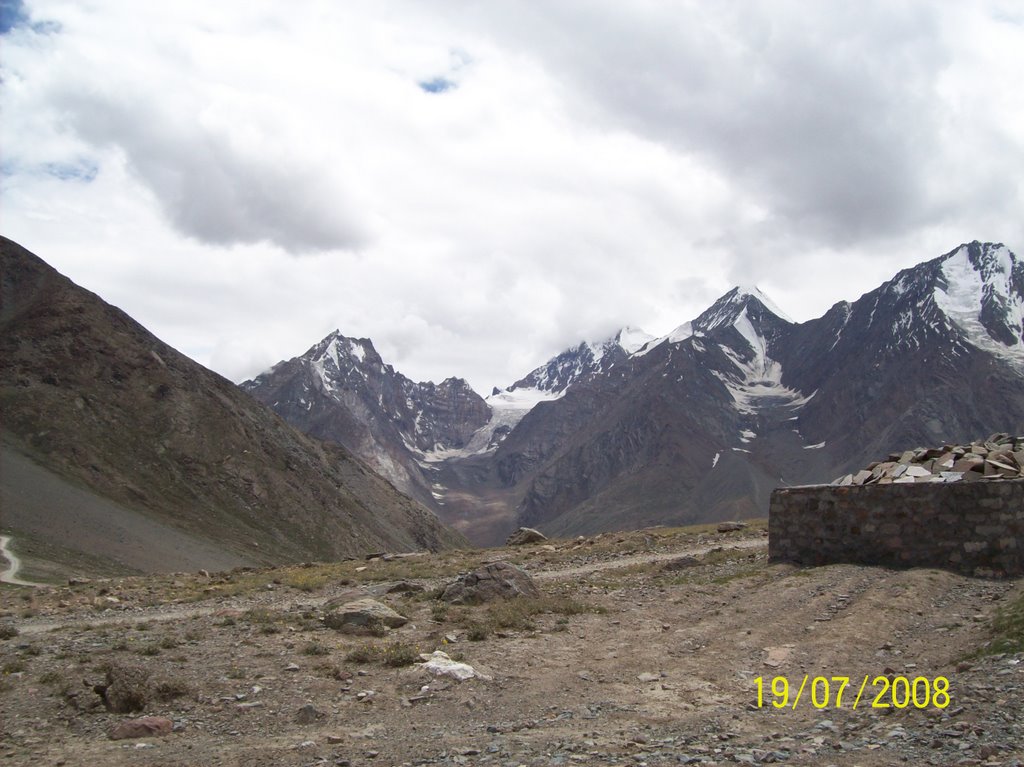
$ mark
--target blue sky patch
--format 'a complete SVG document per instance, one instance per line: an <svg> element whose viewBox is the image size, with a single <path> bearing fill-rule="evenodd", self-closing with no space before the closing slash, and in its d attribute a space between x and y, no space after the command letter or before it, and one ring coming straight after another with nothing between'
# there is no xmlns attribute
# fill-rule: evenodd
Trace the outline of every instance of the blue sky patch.
<svg viewBox="0 0 1024 767"><path fill-rule="evenodd" d="M93 181L98 173L98 166L86 160L80 160L75 162L63 163L48 163L43 166L43 170L49 175L64 181L81 181L87 183Z"/></svg>
<svg viewBox="0 0 1024 767"><path fill-rule="evenodd" d="M12 29L17 26L28 23L28 16L24 8L22 0L0 0L0 35L6 34Z"/></svg>
<svg viewBox="0 0 1024 767"><path fill-rule="evenodd" d="M418 83L419 87L424 91L428 93L437 94L443 93L456 87L456 83L443 77L437 77L427 81L422 81Z"/></svg>

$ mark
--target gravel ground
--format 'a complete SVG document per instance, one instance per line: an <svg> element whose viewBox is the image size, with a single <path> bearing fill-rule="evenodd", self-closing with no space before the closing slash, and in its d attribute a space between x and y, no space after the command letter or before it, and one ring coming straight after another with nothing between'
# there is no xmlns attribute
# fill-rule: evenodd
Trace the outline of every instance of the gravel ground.
<svg viewBox="0 0 1024 767"><path fill-rule="evenodd" d="M91 581L42 589L1 587L0 623L20 632L0 642L0 758L5 764L128 765L626 765L663 764L1024 765L1024 656L974 656L988 639L994 611L1024 591L1021 581L982 581L935 570L895 571L846 565L807 569L767 564L764 533L757 527L728 535L657 530L503 550L267 570ZM528 611L491 607L444 608L429 590L476 563L504 558L531 571L545 596ZM110 669L139 668L149 677L142 713L171 719L173 731L165 737L110 741L111 727L135 715L110 712L94 689ZM329 602L373 595L411 620L383 637L351 636L325 627L321 619ZM886 685L880 676L918 681L919 703L927 687L930 705L880 708L869 704ZM483 675L461 682L405 663L440 648ZM775 676L789 680L785 709L771 691ZM399 580L422 584L425 592L387 593ZM949 699L932 699L940 676L948 680ZM851 678L839 709L835 676ZM856 711L852 704L865 675L869 679ZM758 707L757 678L763 685L763 704ZM796 699L804 675L811 681Z"/></svg>

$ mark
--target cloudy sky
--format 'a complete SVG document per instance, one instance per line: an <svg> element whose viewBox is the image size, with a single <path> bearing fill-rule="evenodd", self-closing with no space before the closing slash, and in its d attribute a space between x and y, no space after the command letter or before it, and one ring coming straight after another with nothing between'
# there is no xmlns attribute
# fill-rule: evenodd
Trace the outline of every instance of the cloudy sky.
<svg viewBox="0 0 1024 767"><path fill-rule="evenodd" d="M512 382L567 345L631 323L659 336L694 316L735 283L757 284L798 321L818 316L839 299L855 299L901 269L975 239L998 241L1024 251L1024 8L1018 0L895 1L607 0L260 1L0 0L0 143L2 170L0 230L138 320L180 350L236 381L304 351L333 329L373 340L385 359L417 381L462 375L483 392Z"/></svg>

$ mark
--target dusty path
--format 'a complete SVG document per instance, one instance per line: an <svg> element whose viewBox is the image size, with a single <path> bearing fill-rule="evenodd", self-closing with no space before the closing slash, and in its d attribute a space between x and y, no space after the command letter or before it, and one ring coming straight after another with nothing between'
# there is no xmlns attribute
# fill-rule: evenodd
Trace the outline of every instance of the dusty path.
<svg viewBox="0 0 1024 767"><path fill-rule="evenodd" d="M604 570L665 561L688 556L698 557L706 554L717 548L727 550L767 548L767 538L742 540L730 545L713 544L664 552L623 556L609 560L589 563L581 566L543 570L531 573L531 577L540 580L548 580L581 576Z"/></svg>
<svg viewBox="0 0 1024 767"><path fill-rule="evenodd" d="M132 623L141 620L163 622L208 616L224 611L252 605L252 596L243 596L238 598L222 598L213 606L175 606L132 609L109 617L81 616L55 621L51 619L25 622L18 627L23 634L39 634L86 622L93 626L109 626ZM572 567L556 567L548 569L527 569L533 579L547 581L577 577L602 571L670 560L686 556L698 557L720 548L730 550L767 548L767 538L742 539L724 547L720 542L662 552L621 556ZM262 601L260 607L283 610L291 609L300 604L317 608L329 600L349 597L353 599L385 593L392 584L388 582L377 582L330 593L322 596L289 595ZM451 577L423 581L425 587L429 589L439 586Z"/></svg>
<svg viewBox="0 0 1024 767"><path fill-rule="evenodd" d="M12 539L8 536L0 535L0 557L3 557L9 563L5 570L0 574L0 582L15 585L35 587L46 585L21 579L17 577L21 567L21 560L9 549L9 545Z"/></svg>

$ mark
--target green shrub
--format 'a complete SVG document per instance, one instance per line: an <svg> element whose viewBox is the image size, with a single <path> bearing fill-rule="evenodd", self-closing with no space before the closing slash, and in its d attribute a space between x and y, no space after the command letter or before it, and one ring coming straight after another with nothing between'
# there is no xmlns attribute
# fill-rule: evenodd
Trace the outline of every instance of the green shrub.
<svg viewBox="0 0 1024 767"><path fill-rule="evenodd" d="M419 660L419 650L414 646L406 642L398 640L390 642L382 648L381 655L382 664L392 667L402 667L411 665Z"/></svg>
<svg viewBox="0 0 1024 767"><path fill-rule="evenodd" d="M317 642L311 642L304 647L302 652L306 655L311 656L325 656L330 654L330 649L323 645Z"/></svg>

